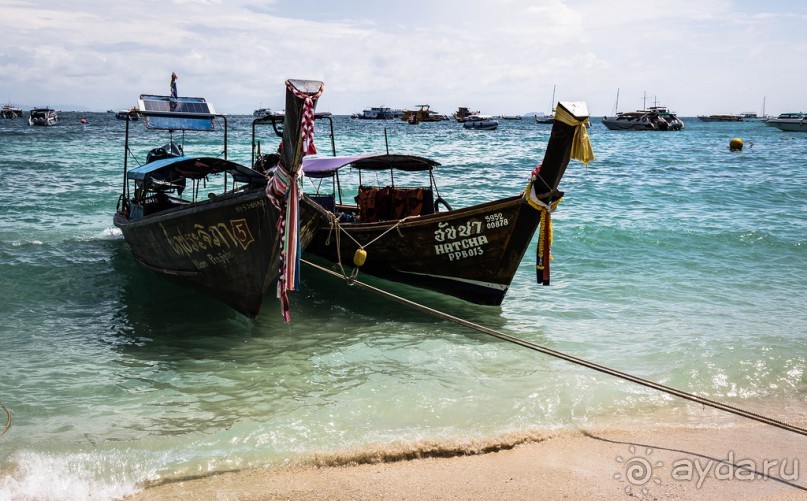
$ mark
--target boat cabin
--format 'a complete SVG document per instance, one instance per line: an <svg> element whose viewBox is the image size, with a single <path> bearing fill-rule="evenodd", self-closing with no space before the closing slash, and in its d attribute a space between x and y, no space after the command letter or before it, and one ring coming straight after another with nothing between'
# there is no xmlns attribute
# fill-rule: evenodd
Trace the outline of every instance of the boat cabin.
<svg viewBox="0 0 807 501"><path fill-rule="evenodd" d="M227 117L215 113L212 104L201 98L140 95L137 111L143 117L147 129L168 131L169 140L164 146L149 150L142 165L130 149L129 123L136 118L132 115L126 115L125 157L124 164L125 179L121 201L129 219L133 220L200 201L209 200L249 188L265 186L266 182L264 175L240 164L227 160ZM216 131L216 118L223 120L223 151L216 152L216 156L185 156L182 141L196 133L204 133ZM129 169L129 156L139 163L137 167ZM179 131L180 141L175 140Z"/></svg>
<svg viewBox="0 0 807 501"><path fill-rule="evenodd" d="M188 157L182 154L182 147L172 142L163 147L151 150L148 155L162 157L127 172L127 180L134 182L134 194L130 200L129 218L134 219L197 202L205 198L214 199L239 188L260 187L266 185L266 178L261 174L244 166L221 158L209 157ZM223 182L223 186L214 191L214 177ZM189 180L191 189L186 192ZM200 195L202 188L207 193ZM231 185L232 189L226 189Z"/></svg>
<svg viewBox="0 0 807 501"><path fill-rule="evenodd" d="M336 156L333 121L330 112L316 112L315 119L329 121L332 157L303 157L302 166L305 181L303 188L308 198L335 215L343 222L366 223L401 219L407 217L428 215L438 211L439 203L450 210L450 206L440 196L435 182L433 170L440 163L421 156L394 154L376 154L345 156ZM282 137L282 117L269 116L253 120L252 131L252 169L269 174L276 167L279 157L276 153L262 154L257 128L261 126L271 126L278 137ZM339 175L346 167L358 172L358 185L352 202L343 200L342 182ZM403 186L396 182L396 173L428 172L428 184L413 186ZM380 174L389 173L389 183L381 183L379 175L375 175L376 184L367 182L368 173Z"/></svg>

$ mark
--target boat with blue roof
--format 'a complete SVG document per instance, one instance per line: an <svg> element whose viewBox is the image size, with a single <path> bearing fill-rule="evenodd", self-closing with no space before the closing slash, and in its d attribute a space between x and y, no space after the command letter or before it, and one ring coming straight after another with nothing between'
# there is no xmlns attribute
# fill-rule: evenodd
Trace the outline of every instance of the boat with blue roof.
<svg viewBox="0 0 807 501"><path fill-rule="evenodd" d="M148 269L199 289L219 299L250 318L259 314L265 293L273 283L278 282L286 262L284 246L304 245L312 232L303 227L291 237L279 229L296 206L289 207L284 193L267 186L267 174L228 159L228 132L226 116L215 112L213 105L203 98L141 95L137 103L147 130L158 130L168 134L168 141L162 146L149 150L142 164L130 149L137 143L130 139L131 118L127 117L124 143L123 184L114 218L114 225L120 229L136 261ZM301 135L304 101L315 103L322 86L321 82L290 79L287 83L287 112L284 119L283 147L280 156L291 169L299 169L302 155ZM184 140L198 134L220 133L223 141L222 148L213 155L189 154L175 132ZM130 156L138 164L130 169Z"/></svg>

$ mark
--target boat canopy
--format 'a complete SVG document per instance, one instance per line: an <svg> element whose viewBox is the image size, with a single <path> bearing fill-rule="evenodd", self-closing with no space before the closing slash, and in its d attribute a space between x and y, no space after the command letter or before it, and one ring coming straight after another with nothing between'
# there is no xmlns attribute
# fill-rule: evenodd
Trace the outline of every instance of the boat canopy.
<svg viewBox="0 0 807 501"><path fill-rule="evenodd" d="M349 166L361 170L385 170L394 169L413 172L420 171L429 171L441 163L424 157L411 155L389 154L372 154L366 155L335 157L303 158L303 171L306 177L313 178L325 178L334 176L337 171L343 167Z"/></svg>
<svg viewBox="0 0 807 501"><path fill-rule="evenodd" d="M138 102L138 111L146 117L146 127L150 129L177 130L210 131L214 130L214 119L217 115L212 105L203 98L193 97L177 97L150 95L140 95Z"/></svg>
<svg viewBox="0 0 807 501"><path fill-rule="evenodd" d="M130 170L126 173L129 179L142 181L148 178L162 178L162 172L171 171L190 179L201 179L211 174L226 173L231 175L236 182L243 183L265 183L266 179L262 174L247 167L221 158L209 157L194 157L180 156L160 159Z"/></svg>

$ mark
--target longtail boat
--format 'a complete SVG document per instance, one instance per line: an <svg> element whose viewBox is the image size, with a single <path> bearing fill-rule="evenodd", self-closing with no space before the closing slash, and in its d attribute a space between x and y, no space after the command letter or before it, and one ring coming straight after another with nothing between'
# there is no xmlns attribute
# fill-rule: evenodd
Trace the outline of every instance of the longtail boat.
<svg viewBox="0 0 807 501"><path fill-rule="evenodd" d="M321 81L287 80L286 85L286 113L283 126L283 147L280 152L282 169L267 182L267 177L262 173L227 159L227 119L203 98L141 95L138 101L138 111L148 129L167 131L170 139L164 146L150 150L143 164L129 170L130 142L130 117L126 120L123 185L113 222L121 231L136 260L150 270L193 286L219 299L241 313L251 317L258 315L267 289L277 280L282 287L278 294L285 301L286 291L295 287L295 278L289 283L286 277L286 270L295 263L299 245L305 245L313 234L314 221L305 222L302 229L293 218L297 213L297 182L287 186L276 183L285 171L286 178L295 179L300 168L305 144L312 140L306 136L307 114L313 109L322 89ZM223 149L220 156L194 156L185 154L183 145L174 140L174 132L181 131L183 137L214 132L218 123L222 123ZM285 259L290 251L293 258ZM305 225L313 225L306 232ZM288 311L284 301L284 315Z"/></svg>
<svg viewBox="0 0 807 501"><path fill-rule="evenodd" d="M435 184L434 170L440 163L420 156L388 154L309 158L303 160L303 174L316 186L322 186L324 179L333 179L334 192L319 191L308 195L301 204L304 221L317 221L316 234L304 252L335 262L347 278L359 269L367 274L451 295L477 304L500 305L537 229L541 227L537 256L538 281L548 286L552 213L563 195L558 186L571 157L587 163L593 156L587 134L588 112L585 103L558 103L552 130L543 161L532 173L527 187L522 194L454 210L440 197ZM348 166L359 171L403 171L428 173L429 183L419 187L365 186L360 180L355 204L342 202L338 172ZM355 266L352 272L345 271L346 267Z"/></svg>

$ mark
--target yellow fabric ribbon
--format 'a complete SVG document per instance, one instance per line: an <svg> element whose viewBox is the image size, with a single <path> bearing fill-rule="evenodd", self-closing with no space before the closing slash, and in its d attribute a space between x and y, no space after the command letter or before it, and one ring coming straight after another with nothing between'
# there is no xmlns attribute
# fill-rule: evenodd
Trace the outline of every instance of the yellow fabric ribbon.
<svg viewBox="0 0 807 501"><path fill-rule="evenodd" d="M555 119L560 121L575 128L571 151L571 158L582 162L585 166L595 158L587 130L587 125L589 121L588 117L580 121L569 112L563 106L558 106L555 111Z"/></svg>
<svg viewBox="0 0 807 501"><path fill-rule="evenodd" d="M539 229L539 238L537 250L537 260L536 269L543 270L545 266L541 263L543 263L546 233L548 232L550 248L553 241L553 229L550 217L547 224L547 217L549 213L544 209L541 214ZM550 252L549 261L554 260ZM547 232L544 226L548 224L548 231Z"/></svg>

